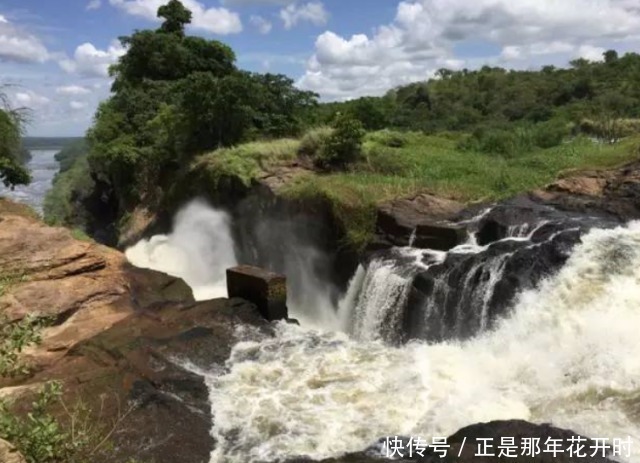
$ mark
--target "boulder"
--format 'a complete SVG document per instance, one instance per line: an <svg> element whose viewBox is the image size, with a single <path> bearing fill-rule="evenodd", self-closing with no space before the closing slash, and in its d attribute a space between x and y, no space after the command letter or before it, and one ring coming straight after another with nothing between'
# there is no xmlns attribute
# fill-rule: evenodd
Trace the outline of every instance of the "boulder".
<svg viewBox="0 0 640 463"><path fill-rule="evenodd" d="M464 228L449 222L462 210L463 205L454 201L424 194L411 198L395 200L381 205L378 210L376 226L377 242L385 242L389 246L408 246L412 241L415 246L447 251L464 241L465 237Z"/></svg>
<svg viewBox="0 0 640 463"><path fill-rule="evenodd" d="M257 267L243 265L227 270L227 280L228 296L231 298L241 298L251 302L256 305L259 311L267 321L288 320L288 310L286 304L287 296L286 277Z"/></svg>
<svg viewBox="0 0 640 463"><path fill-rule="evenodd" d="M0 439L0 462L5 463L26 463L26 459L22 455L16 448L9 443L4 440Z"/></svg>

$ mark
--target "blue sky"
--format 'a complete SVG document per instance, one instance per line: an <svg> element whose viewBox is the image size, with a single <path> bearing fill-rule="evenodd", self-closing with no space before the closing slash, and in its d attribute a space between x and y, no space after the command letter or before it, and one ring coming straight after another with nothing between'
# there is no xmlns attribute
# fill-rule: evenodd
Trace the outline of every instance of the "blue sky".
<svg viewBox="0 0 640 463"><path fill-rule="evenodd" d="M365 95L378 95L397 85L429 78L439 68L474 68L487 64L515 68L535 68L544 64L566 65L569 60L579 56L597 61L608 47L623 51L640 51L640 2L635 0L247 0L183 0L194 16L190 33L226 42L236 51L239 68L284 73L295 79L298 86L318 92L324 100L339 100ZM0 0L0 80L14 105L32 107L34 116L28 134L46 136L82 135L90 124L98 102L108 97L110 81L105 70L124 52L116 37L130 34L133 29L156 28L155 10L169 0Z"/></svg>

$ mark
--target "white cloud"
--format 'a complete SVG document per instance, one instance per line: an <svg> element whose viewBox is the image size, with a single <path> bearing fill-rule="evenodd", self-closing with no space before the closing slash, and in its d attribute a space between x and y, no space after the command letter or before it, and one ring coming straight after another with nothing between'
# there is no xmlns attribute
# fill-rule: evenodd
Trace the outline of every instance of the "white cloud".
<svg viewBox="0 0 640 463"><path fill-rule="evenodd" d="M69 107L73 110L81 110L87 108L88 104L88 103L80 101L73 100L69 102Z"/></svg>
<svg viewBox="0 0 640 463"><path fill-rule="evenodd" d="M51 57L47 49L40 39L24 30L14 25L3 16L0 15L0 61L27 62L44 62Z"/></svg>
<svg viewBox="0 0 640 463"><path fill-rule="evenodd" d="M331 99L349 98L367 94L379 94L392 87L432 76L437 69L444 67L455 69L489 63L498 64L508 67L527 67L545 60L557 61L561 64L579 56L598 60L604 48L640 42L640 9L636 0L475 0L403 0L398 5L395 19L390 24L379 26L372 35L358 34L346 38L328 30L317 37L314 55L308 60L306 72L298 83L301 87L316 91ZM457 45L473 46L473 44L488 44L497 50L494 56L479 56L463 59L456 55Z"/></svg>
<svg viewBox="0 0 640 463"><path fill-rule="evenodd" d="M300 22L309 22L317 26L325 25L328 21L329 15L325 8L323 3L319 2L310 2L302 5L292 4L281 10L280 15L286 29L290 29L297 25Z"/></svg>
<svg viewBox="0 0 640 463"><path fill-rule="evenodd" d="M237 33L242 32L242 23L238 14L222 7L218 8L214 7L206 8L203 4L196 0L182 0L183 5L193 13L191 26L197 29L222 35ZM109 0L110 4L124 11L128 14L141 17L153 21L160 21L157 17L157 11L159 7L167 3L169 0Z"/></svg>
<svg viewBox="0 0 640 463"><path fill-rule="evenodd" d="M50 103L50 99L46 97L29 90L24 91L20 91L15 93L14 98L17 104L20 106L28 107L32 109L36 109L38 107L44 106Z"/></svg>
<svg viewBox="0 0 640 463"><path fill-rule="evenodd" d="M96 10L100 8L102 4L101 0L92 0L87 4L86 9L87 10Z"/></svg>
<svg viewBox="0 0 640 463"><path fill-rule="evenodd" d="M115 40L106 51L98 49L91 43L84 43L76 48L73 58L68 58L64 59L59 62L60 66L66 71L70 73L76 73L87 76L96 77L108 77L108 69L110 65L116 63L119 57L125 53L125 49Z"/></svg>
<svg viewBox="0 0 640 463"><path fill-rule="evenodd" d="M91 93L91 91L83 86L73 85L69 85L65 86L61 86L56 88L56 93L62 95L85 95Z"/></svg>
<svg viewBox="0 0 640 463"><path fill-rule="evenodd" d="M578 51L577 53L579 57L586 59L590 61L603 61L604 57L603 55L607 49L604 48L586 44L579 47Z"/></svg>
<svg viewBox="0 0 640 463"><path fill-rule="evenodd" d="M266 5L272 5L285 6L291 4L296 3L297 0L223 0L220 2L224 5L233 6L248 6L255 5L259 6Z"/></svg>
<svg viewBox="0 0 640 463"><path fill-rule="evenodd" d="M272 23L264 18L260 16L256 15L252 15L250 18L250 23L262 34L268 34L272 29Z"/></svg>

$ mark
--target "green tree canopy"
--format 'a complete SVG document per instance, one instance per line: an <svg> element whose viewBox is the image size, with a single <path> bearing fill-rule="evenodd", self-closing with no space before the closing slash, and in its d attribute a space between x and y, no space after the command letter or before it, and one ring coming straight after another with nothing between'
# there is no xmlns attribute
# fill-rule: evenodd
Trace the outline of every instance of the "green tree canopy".
<svg viewBox="0 0 640 463"><path fill-rule="evenodd" d="M31 179L29 172L20 162L22 155L21 139L25 122L27 118L27 110L23 108L17 109L12 109L5 94L0 91L0 179L5 186L13 188L14 186L29 183Z"/></svg>

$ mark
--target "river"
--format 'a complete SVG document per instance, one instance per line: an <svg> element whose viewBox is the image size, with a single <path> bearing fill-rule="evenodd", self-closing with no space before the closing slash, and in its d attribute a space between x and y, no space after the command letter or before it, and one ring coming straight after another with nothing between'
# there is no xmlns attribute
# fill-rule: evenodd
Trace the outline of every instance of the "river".
<svg viewBox="0 0 640 463"><path fill-rule="evenodd" d="M32 159L27 164L32 176L32 181L29 185L23 186L17 186L13 191L0 183L0 196L5 197L30 206L36 210L39 214L43 214L43 207L45 195L51 187L54 178L59 169L59 165L54 156L60 149L49 149L47 150L31 150Z"/></svg>

